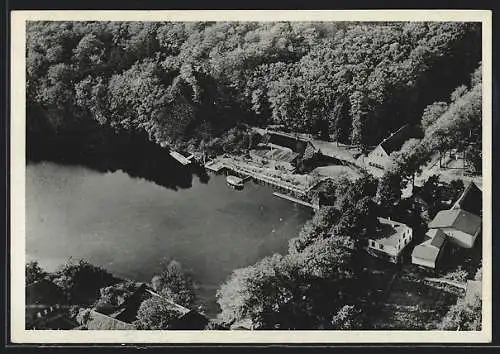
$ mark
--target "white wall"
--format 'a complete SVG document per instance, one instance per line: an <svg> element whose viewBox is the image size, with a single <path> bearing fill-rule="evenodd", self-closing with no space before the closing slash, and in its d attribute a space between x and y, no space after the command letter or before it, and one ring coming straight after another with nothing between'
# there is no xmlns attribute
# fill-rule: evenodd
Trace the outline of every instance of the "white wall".
<svg viewBox="0 0 500 354"><path fill-rule="evenodd" d="M412 257L412 263L416 265L419 265L434 269L435 267L435 262L433 261L423 259L413 256Z"/></svg>
<svg viewBox="0 0 500 354"><path fill-rule="evenodd" d="M386 168L385 167L390 159L384 150L379 146L377 146L374 150L369 153L367 157L367 161L366 161L368 164L373 163L382 168Z"/></svg>
<svg viewBox="0 0 500 354"><path fill-rule="evenodd" d="M394 256L398 256L402 251L411 241L413 236L412 231L412 229L408 227L405 228L405 232L403 235L400 239L401 243L400 244L400 249L396 246L392 246L384 245L382 243L383 249L379 248L380 243L375 240L370 239L368 242L368 247L385 253ZM405 245L405 239L407 239L407 243ZM372 242L374 242L374 246L372 246Z"/></svg>

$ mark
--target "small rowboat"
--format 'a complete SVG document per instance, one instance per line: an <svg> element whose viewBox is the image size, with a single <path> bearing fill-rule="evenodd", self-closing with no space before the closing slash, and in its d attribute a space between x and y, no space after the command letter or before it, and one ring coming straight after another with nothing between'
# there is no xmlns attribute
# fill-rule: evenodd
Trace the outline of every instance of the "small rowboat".
<svg viewBox="0 0 500 354"><path fill-rule="evenodd" d="M233 188L238 189L242 189L244 186L243 178L242 180L241 178L234 176L230 175L226 177L226 181L227 185Z"/></svg>

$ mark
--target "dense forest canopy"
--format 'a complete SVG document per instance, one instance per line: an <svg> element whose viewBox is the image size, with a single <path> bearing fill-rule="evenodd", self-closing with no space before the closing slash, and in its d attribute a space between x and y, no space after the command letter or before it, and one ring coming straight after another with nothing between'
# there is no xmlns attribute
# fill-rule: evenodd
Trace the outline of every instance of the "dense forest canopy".
<svg viewBox="0 0 500 354"><path fill-rule="evenodd" d="M152 141L169 145L189 141L195 144L206 142L241 121L256 125L280 123L293 130L330 135L342 142L368 146L376 144L389 132L407 123L419 123L425 108L434 102L446 101L453 89L463 84L478 65L481 53L481 30L479 24L451 22L446 23L396 22L392 23L302 22L32 22L27 25L27 76L28 134L45 136L58 135L100 123L122 130L146 132Z"/></svg>

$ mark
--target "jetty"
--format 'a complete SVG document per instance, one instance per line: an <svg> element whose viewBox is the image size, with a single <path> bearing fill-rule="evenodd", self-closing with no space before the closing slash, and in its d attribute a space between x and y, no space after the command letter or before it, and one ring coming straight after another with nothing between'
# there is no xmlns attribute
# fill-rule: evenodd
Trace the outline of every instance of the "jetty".
<svg viewBox="0 0 500 354"><path fill-rule="evenodd" d="M309 207L315 210L317 210L319 209L319 205L316 205L311 203L294 197L289 195L284 194L277 192L273 192L273 195L280 198L285 199L290 201L304 206Z"/></svg>
<svg viewBox="0 0 500 354"><path fill-rule="evenodd" d="M242 163L239 163L229 158L223 157L212 160L205 164L205 168L214 173L226 172L241 178L245 181L251 179L258 183L267 184L279 190L301 196L305 196L307 193L307 189L300 188L292 184L264 174L245 167Z"/></svg>
<svg viewBox="0 0 500 354"><path fill-rule="evenodd" d="M186 157L179 153L175 151L170 151L170 156L172 157L183 165L185 166L190 164L193 161L191 161L194 155L192 153L190 156Z"/></svg>
<svg viewBox="0 0 500 354"><path fill-rule="evenodd" d="M226 168L225 164L222 160L218 159L214 160L212 160L208 162L205 164L205 168L215 173L219 173L220 172L224 169Z"/></svg>

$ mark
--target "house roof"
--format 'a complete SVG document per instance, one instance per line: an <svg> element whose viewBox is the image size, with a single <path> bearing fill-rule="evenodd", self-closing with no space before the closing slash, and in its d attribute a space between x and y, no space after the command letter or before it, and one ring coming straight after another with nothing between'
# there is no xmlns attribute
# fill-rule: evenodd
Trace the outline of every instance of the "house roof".
<svg viewBox="0 0 500 354"><path fill-rule="evenodd" d="M446 235L439 229L430 229L426 234L426 240L414 248L412 255L414 257L431 261L435 261L438 256L440 251L446 240Z"/></svg>
<svg viewBox="0 0 500 354"><path fill-rule="evenodd" d="M400 150L404 143L407 139L409 134L409 124L404 125L396 131L392 133L389 137L386 138L379 144L383 149L389 156L392 152Z"/></svg>
<svg viewBox="0 0 500 354"><path fill-rule="evenodd" d="M425 235L429 238L423 242L426 243L430 245L431 246L439 248L443 245L446 239L446 234L439 229L430 229Z"/></svg>
<svg viewBox="0 0 500 354"><path fill-rule="evenodd" d="M476 184L472 182L470 182L461 195L452 207L452 209L460 209L465 210L476 215L482 215L482 191L478 188Z"/></svg>
<svg viewBox="0 0 500 354"><path fill-rule="evenodd" d="M119 307L117 311L110 315L112 317L124 322L131 323L136 320L138 311L141 304L145 299L151 296L147 291L147 286L143 283L135 290L133 294L128 297Z"/></svg>
<svg viewBox="0 0 500 354"><path fill-rule="evenodd" d="M449 210L443 210L438 213L432 221L428 225L430 229L437 228L453 228L460 231L470 235L475 235L481 226L481 221L482 221L480 217L469 212L461 209L451 209Z"/></svg>
<svg viewBox="0 0 500 354"><path fill-rule="evenodd" d="M26 305L36 305L41 304L45 305L66 304L67 301L62 289L50 280L44 279L40 280L26 286Z"/></svg>
<svg viewBox="0 0 500 354"><path fill-rule="evenodd" d="M305 139L296 135L292 134L275 131L268 131L267 133L269 136L269 143L270 143L291 149L292 151L297 153L301 155L305 152L307 145L311 145L316 151L315 145L309 139Z"/></svg>
<svg viewBox="0 0 500 354"><path fill-rule="evenodd" d="M439 248L431 247L428 245L420 244L415 247L412 253L412 257L414 257L422 259L431 261L435 261L437 258L439 254Z"/></svg>
<svg viewBox="0 0 500 354"><path fill-rule="evenodd" d="M274 144L270 143L269 146L273 147L275 149L269 150L265 153L265 157L272 160L278 160L291 163L292 162L299 156L299 153L292 151L291 149Z"/></svg>
<svg viewBox="0 0 500 354"><path fill-rule="evenodd" d="M119 320L115 318L105 315L94 310L91 310L90 314L90 318L86 325L87 329L92 330L135 330L136 326Z"/></svg>
<svg viewBox="0 0 500 354"><path fill-rule="evenodd" d="M402 223L387 219L379 217L378 219L381 225L380 229L379 227L377 238L372 238L377 241L377 243L384 245L391 246L397 246L404 232L408 227L408 226Z"/></svg>

